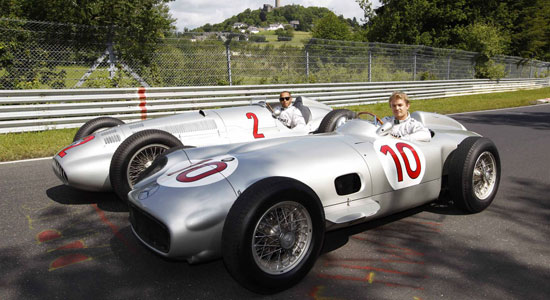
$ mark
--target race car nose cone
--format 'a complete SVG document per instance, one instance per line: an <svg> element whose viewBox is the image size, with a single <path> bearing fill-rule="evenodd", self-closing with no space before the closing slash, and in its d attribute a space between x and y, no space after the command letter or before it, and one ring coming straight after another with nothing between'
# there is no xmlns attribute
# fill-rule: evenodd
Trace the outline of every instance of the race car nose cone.
<svg viewBox="0 0 550 300"><path fill-rule="evenodd" d="M280 239L280 243L281 247L285 249L289 249L292 248L295 243L296 237L295 239L295 234L291 232L287 232L287 233L281 235Z"/></svg>

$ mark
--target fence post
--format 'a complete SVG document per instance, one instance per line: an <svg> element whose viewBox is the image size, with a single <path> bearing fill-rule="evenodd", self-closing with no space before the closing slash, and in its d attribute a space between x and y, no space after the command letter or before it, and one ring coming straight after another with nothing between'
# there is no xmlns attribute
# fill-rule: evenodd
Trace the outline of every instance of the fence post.
<svg viewBox="0 0 550 300"><path fill-rule="evenodd" d="M305 50L306 56L306 79L309 83L309 52L306 46Z"/></svg>
<svg viewBox="0 0 550 300"><path fill-rule="evenodd" d="M226 49L227 65L228 79L230 87L232 85L232 81L231 64L231 59L230 48L229 43L226 43Z"/></svg>
<svg viewBox="0 0 550 300"><path fill-rule="evenodd" d="M529 78L532 78L533 76L533 61L531 61L530 68Z"/></svg>
<svg viewBox="0 0 550 300"><path fill-rule="evenodd" d="M414 58L413 62L414 60L413 67L413 81L416 81L417 64L417 55L415 50L414 54Z"/></svg>
<svg viewBox="0 0 550 300"><path fill-rule="evenodd" d="M447 80L450 80L450 68L451 56L449 55L447 63Z"/></svg>
<svg viewBox="0 0 550 300"><path fill-rule="evenodd" d="M368 54L369 54L368 61L368 82L371 82L372 80L372 53L369 49Z"/></svg>

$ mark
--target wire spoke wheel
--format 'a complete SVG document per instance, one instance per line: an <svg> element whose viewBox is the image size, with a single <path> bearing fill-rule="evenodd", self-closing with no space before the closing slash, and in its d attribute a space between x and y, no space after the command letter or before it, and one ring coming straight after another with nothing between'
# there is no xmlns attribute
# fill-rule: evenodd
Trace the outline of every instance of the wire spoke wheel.
<svg viewBox="0 0 550 300"><path fill-rule="evenodd" d="M133 187L141 173L150 166L155 159L157 157L170 148L166 145L160 144L150 144L152 145L147 145L136 151L134 155L132 156L128 165L127 172L128 183L130 187Z"/></svg>
<svg viewBox="0 0 550 300"><path fill-rule="evenodd" d="M253 232L252 247L252 254L256 263L261 270L269 274L276 275L282 274L291 270L302 261L312 244L312 220L310 215L306 208L297 202L287 201L278 203L267 210L259 220Z"/></svg>
<svg viewBox="0 0 550 300"><path fill-rule="evenodd" d="M481 200L486 199L492 192L495 186L496 182L497 175L496 166L496 161L492 153L485 151L478 158L474 166L473 174L472 179L472 184L475 195Z"/></svg>

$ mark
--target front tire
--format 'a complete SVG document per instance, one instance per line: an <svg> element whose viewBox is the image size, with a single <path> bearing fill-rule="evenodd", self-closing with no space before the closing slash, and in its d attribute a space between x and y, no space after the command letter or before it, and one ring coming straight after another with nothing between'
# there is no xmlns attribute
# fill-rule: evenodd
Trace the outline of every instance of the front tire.
<svg viewBox="0 0 550 300"><path fill-rule="evenodd" d="M141 173L151 165L154 159L169 149L174 147L183 146L181 141L169 133L161 130L152 129L136 132L119 145L112 158L110 168L109 175L112 188L119 198L125 201L128 193L137 181Z"/></svg>
<svg viewBox="0 0 550 300"><path fill-rule="evenodd" d="M73 142L79 140L96 132L102 130L124 124L122 120L116 118L110 117L99 117L88 121L83 125L79 129L73 138Z"/></svg>
<svg viewBox="0 0 550 300"><path fill-rule="evenodd" d="M335 109L337 110L330 111L322 120L317 131L319 133L331 132L349 120L354 119L356 116L355 112L345 109Z"/></svg>
<svg viewBox="0 0 550 300"><path fill-rule="evenodd" d="M274 293L288 288L299 282L309 271L313 267L322 247L324 236L324 214L320 201L313 191L303 184L292 179L280 177L262 179L242 193L231 208L225 222L222 237L223 260L228 271L238 282L251 291L264 294Z"/></svg>
<svg viewBox="0 0 550 300"><path fill-rule="evenodd" d="M460 143L452 155L449 167L449 191L454 202L461 209L469 213L475 213L480 212L487 208L492 202L496 195L498 189L501 173L499 153L496 147L492 141L486 138L480 137L468 137Z"/></svg>

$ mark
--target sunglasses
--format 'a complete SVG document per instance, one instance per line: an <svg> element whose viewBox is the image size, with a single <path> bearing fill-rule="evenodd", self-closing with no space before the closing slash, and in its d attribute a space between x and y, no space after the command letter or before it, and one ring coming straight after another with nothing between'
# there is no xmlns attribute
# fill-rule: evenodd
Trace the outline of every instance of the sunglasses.
<svg viewBox="0 0 550 300"><path fill-rule="evenodd" d="M288 101L292 98L290 97L280 97L279 100L282 101Z"/></svg>

